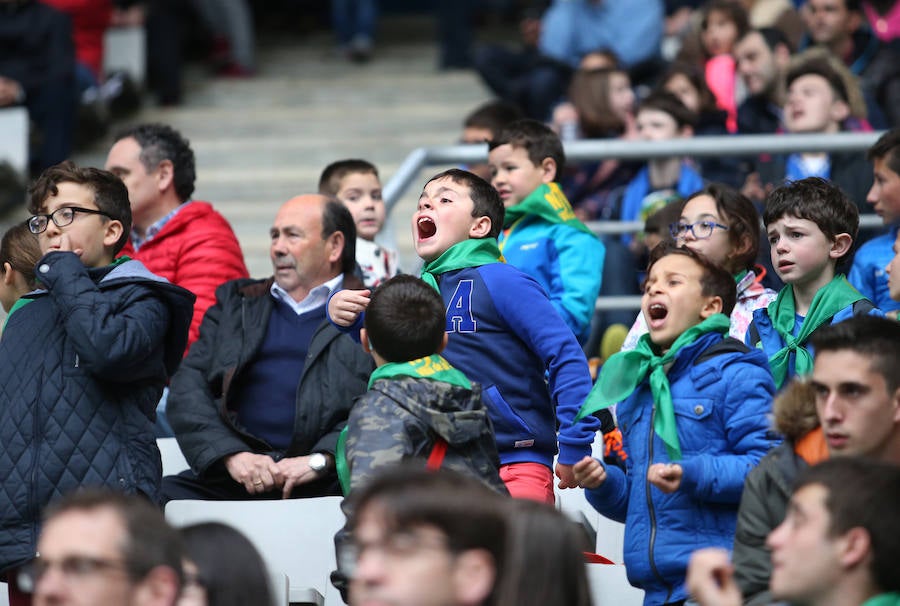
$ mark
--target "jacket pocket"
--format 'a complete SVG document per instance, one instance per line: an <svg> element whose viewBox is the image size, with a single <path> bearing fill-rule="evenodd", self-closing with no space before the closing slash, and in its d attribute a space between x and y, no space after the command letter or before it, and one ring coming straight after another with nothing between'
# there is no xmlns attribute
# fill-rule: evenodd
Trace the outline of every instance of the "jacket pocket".
<svg viewBox="0 0 900 606"><path fill-rule="evenodd" d="M533 446L534 433L528 425L512 408L505 400L496 387L492 385L484 391L487 406L494 428L495 436L498 446L498 450L506 450L510 448Z"/></svg>
<svg viewBox="0 0 900 606"><path fill-rule="evenodd" d="M692 451L697 453L718 450L721 436L710 424L714 421L715 401L709 398L693 398L687 397L678 399L674 404L674 409L681 446L683 451Z"/></svg>

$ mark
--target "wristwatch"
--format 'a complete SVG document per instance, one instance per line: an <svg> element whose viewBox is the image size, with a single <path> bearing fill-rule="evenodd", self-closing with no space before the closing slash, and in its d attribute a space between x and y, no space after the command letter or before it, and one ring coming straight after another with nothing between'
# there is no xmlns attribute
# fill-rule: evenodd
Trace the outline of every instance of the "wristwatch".
<svg viewBox="0 0 900 606"><path fill-rule="evenodd" d="M323 475L329 468L329 461L327 456L323 453L317 452L310 455L308 462L309 468L315 472L319 476Z"/></svg>

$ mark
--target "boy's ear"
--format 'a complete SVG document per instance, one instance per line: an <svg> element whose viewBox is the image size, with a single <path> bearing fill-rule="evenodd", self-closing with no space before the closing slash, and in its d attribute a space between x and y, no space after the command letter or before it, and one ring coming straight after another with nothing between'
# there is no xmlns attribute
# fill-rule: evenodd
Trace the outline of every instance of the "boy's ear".
<svg viewBox="0 0 900 606"><path fill-rule="evenodd" d="M871 541L871 537L868 531L862 527L853 527L837 539L840 546L840 559L842 564L847 568L853 568L860 565L867 560L871 553L872 548Z"/></svg>
<svg viewBox="0 0 900 606"><path fill-rule="evenodd" d="M557 180L557 169L558 169L556 161L552 157L547 157L542 160L540 167L542 179L542 183L550 183Z"/></svg>
<svg viewBox="0 0 900 606"><path fill-rule="evenodd" d="M444 351L448 343L448 333L444 331L441 343L437 349L435 353L438 354Z"/></svg>
<svg viewBox="0 0 900 606"><path fill-rule="evenodd" d="M486 215L484 215L473 219L472 223L470 227L469 236L470 239L480 239L488 236L492 228L492 220Z"/></svg>
<svg viewBox="0 0 900 606"><path fill-rule="evenodd" d="M852 246L853 240L849 234L845 233L841 233L836 235L832 242L829 254L830 258L835 259L839 259L846 255Z"/></svg>
<svg viewBox="0 0 900 606"><path fill-rule="evenodd" d="M830 115L833 120L839 124L843 123L850 115L850 108L848 103L837 98L832 104L830 112Z"/></svg>
<svg viewBox="0 0 900 606"><path fill-rule="evenodd" d="M372 352L371 344L368 338L367 332L365 328L360 328L360 340L363 350L367 353L371 354Z"/></svg>
<svg viewBox="0 0 900 606"><path fill-rule="evenodd" d="M705 320L714 314L721 313L723 309L723 302L721 297L717 296L711 296L713 297L708 297L706 302L701 310L701 318Z"/></svg>
<svg viewBox="0 0 900 606"><path fill-rule="evenodd" d="M157 166L156 173L158 188L160 192L167 190L173 184L174 178L174 167L171 160L164 160Z"/></svg>
<svg viewBox="0 0 900 606"><path fill-rule="evenodd" d="M121 237L124 231L124 227L121 221L112 219L105 222L103 240L104 248L110 248L114 247Z"/></svg>

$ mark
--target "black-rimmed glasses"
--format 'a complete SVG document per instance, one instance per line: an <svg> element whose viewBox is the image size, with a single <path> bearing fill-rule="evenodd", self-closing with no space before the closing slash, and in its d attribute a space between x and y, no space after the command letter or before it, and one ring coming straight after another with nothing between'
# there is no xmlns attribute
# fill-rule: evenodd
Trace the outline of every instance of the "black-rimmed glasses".
<svg viewBox="0 0 900 606"><path fill-rule="evenodd" d="M100 215L111 218L109 214L99 210L77 207L62 207L49 214L37 214L30 217L27 221L28 228L34 234L38 234L43 233L47 228L51 219L57 227L61 228L71 224L75 219L76 214L80 213Z"/></svg>
<svg viewBox="0 0 900 606"><path fill-rule="evenodd" d="M669 228L671 236L677 239L686 237L688 230L692 234L695 239L706 239L710 238L715 229L718 228L727 231L730 227L710 220L703 220L691 224L680 222L670 224Z"/></svg>

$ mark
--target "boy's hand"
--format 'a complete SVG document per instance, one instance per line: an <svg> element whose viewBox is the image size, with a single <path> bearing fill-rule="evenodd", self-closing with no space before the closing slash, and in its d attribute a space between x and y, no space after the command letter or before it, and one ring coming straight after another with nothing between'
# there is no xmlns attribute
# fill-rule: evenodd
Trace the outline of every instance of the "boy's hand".
<svg viewBox="0 0 900 606"><path fill-rule="evenodd" d="M683 474L683 470L681 466L677 464L672 464L658 463L650 466L648 470L648 480L663 492L668 494L674 492L679 489Z"/></svg>
<svg viewBox="0 0 900 606"><path fill-rule="evenodd" d="M69 251L73 252L80 258L83 253L83 248L77 248L73 249L72 247L70 238L68 234L64 232L62 232L59 239L59 246L58 250L63 251Z"/></svg>
<svg viewBox="0 0 900 606"><path fill-rule="evenodd" d="M227 471L235 481L243 485L249 494L259 494L273 490L282 486L284 482L281 472L275 462L271 457L250 452L241 452L225 457L225 464Z"/></svg>
<svg viewBox="0 0 900 606"><path fill-rule="evenodd" d="M606 478L606 473L605 468L600 461L589 456L585 456L582 460L575 464L572 468L577 485L586 489L594 489L602 485Z"/></svg>
<svg viewBox="0 0 900 606"><path fill-rule="evenodd" d="M328 315L334 323L340 326L347 327L353 325L359 316L366 308L370 300L371 290L341 290L333 295L328 304Z"/></svg>
<svg viewBox="0 0 900 606"><path fill-rule="evenodd" d="M691 556L686 578L686 585L692 597L702 606L739 606L742 601L741 592L734 580L734 570L729 558L728 551L720 548L706 548L695 551Z"/></svg>
<svg viewBox="0 0 900 606"><path fill-rule="evenodd" d="M561 489L577 488L578 484L575 478L572 465L568 465L557 463L555 470L555 474L560 480L557 487Z"/></svg>

